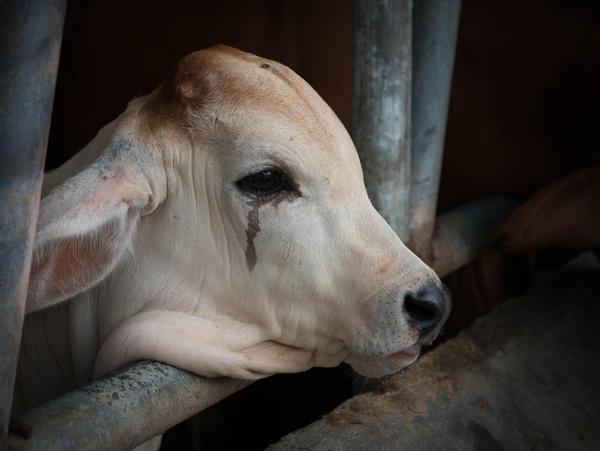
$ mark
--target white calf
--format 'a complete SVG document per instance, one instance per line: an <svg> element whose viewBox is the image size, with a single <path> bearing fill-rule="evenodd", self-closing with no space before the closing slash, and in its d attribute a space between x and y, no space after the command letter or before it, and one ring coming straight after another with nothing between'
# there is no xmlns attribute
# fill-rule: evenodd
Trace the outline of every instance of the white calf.
<svg viewBox="0 0 600 451"><path fill-rule="evenodd" d="M150 95L134 100L120 117L102 129L93 141L62 167L46 176L34 254L20 366L17 402L21 409L35 405L137 358L158 360L202 375L256 379L276 373L302 371L314 366L333 367L346 360L360 373L376 377L396 371L417 359L421 345L433 341L449 311L449 300L436 274L407 249L369 202L356 150L337 117L309 85L283 65L223 46L190 54L179 63L166 81Z"/></svg>

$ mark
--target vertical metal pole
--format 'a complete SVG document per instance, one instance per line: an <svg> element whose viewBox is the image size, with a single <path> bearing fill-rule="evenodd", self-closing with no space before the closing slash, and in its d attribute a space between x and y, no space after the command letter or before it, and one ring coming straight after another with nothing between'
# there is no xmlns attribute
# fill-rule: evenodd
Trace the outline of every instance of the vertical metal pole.
<svg viewBox="0 0 600 451"><path fill-rule="evenodd" d="M410 150L410 117L412 30L412 0L353 0L353 98L352 133L363 167L366 187L373 204L403 240L408 240L409 233L411 161Z"/></svg>
<svg viewBox="0 0 600 451"><path fill-rule="evenodd" d="M429 260L431 252L431 240L434 229L448 109L461 3L461 0L417 0L414 7L413 61L412 124L412 177L411 198L410 245L422 258Z"/></svg>
<svg viewBox="0 0 600 451"><path fill-rule="evenodd" d="M11 409L12 395L19 349L29 274L33 239L36 223L43 170L61 42L66 0L2 0L0 4L0 422L1 446L5 445Z"/></svg>

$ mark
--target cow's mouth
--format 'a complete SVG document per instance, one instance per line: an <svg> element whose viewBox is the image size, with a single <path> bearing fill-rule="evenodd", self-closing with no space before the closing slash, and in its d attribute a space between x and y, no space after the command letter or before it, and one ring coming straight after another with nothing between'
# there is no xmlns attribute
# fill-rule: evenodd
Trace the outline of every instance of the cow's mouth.
<svg viewBox="0 0 600 451"><path fill-rule="evenodd" d="M388 359L409 360L415 360L419 355L421 350L421 346L417 344L409 347L386 358Z"/></svg>
<svg viewBox="0 0 600 451"><path fill-rule="evenodd" d="M370 377L381 377L396 373L416 361L420 354L421 348L420 344L415 344L397 352L384 357L372 358L364 358L351 355L346 361L355 371L363 376Z"/></svg>

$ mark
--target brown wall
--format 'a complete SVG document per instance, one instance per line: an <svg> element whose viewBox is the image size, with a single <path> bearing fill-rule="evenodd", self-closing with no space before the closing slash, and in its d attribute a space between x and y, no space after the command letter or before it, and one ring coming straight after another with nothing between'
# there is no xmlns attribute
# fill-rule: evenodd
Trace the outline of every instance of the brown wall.
<svg viewBox="0 0 600 451"><path fill-rule="evenodd" d="M590 153L600 151L597 106L600 94L600 3L592 1L548 1L540 0L510 1L494 0L490 1L464 0L463 7L441 185L441 202L443 209L484 193L506 193L521 197L528 195L549 180L571 171L589 159Z"/></svg>

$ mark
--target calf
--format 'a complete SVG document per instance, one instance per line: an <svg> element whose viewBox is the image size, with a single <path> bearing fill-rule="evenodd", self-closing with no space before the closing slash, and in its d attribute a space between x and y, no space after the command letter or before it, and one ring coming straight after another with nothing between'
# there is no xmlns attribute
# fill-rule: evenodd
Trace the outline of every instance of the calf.
<svg viewBox="0 0 600 451"><path fill-rule="evenodd" d="M451 308L448 295L434 272L409 251L371 205L364 186L359 160L351 139L337 117L309 85L284 65L222 46L190 54L181 60L165 82L148 96L134 100L120 117L102 129L93 141L59 169L45 176L30 282L16 397L18 409L28 408L136 359L161 361L204 376L258 379L277 373L302 371L315 366L331 367L345 361L364 376L379 376L395 372L416 360L421 347L435 339Z"/></svg>

